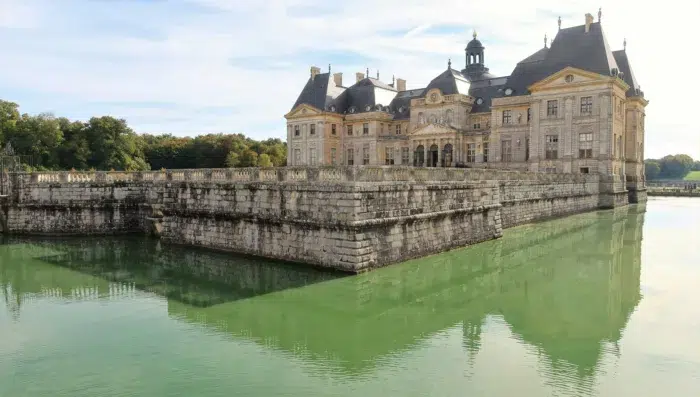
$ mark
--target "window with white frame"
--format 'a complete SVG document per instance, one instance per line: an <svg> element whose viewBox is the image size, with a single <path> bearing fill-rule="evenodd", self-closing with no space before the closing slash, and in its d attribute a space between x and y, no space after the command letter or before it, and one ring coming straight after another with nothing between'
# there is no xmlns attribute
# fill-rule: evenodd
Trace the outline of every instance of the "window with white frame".
<svg viewBox="0 0 700 397"><path fill-rule="evenodd" d="M593 133L591 132L584 133L579 133L579 158L585 159L589 159L593 157L592 155Z"/></svg>
<svg viewBox="0 0 700 397"><path fill-rule="evenodd" d="M558 159L558 135L545 135L545 159Z"/></svg>
<svg viewBox="0 0 700 397"><path fill-rule="evenodd" d="M394 148L392 147L386 147L385 150L385 164L388 165L393 165L394 163Z"/></svg>
<svg viewBox="0 0 700 397"><path fill-rule="evenodd" d="M474 143L470 143L468 144L467 145L467 154L466 161L469 163L474 163L476 160L476 144Z"/></svg>

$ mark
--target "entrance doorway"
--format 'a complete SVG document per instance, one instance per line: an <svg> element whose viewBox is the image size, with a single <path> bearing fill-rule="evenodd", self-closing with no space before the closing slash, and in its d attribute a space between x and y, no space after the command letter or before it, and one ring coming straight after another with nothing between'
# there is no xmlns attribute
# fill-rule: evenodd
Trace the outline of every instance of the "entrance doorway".
<svg viewBox="0 0 700 397"><path fill-rule="evenodd" d="M437 167L438 163L438 146L434 143L430 148L428 155L428 166L431 167Z"/></svg>
<svg viewBox="0 0 700 397"><path fill-rule="evenodd" d="M453 165L453 145L448 143L444 146L443 150L443 154L441 162L442 167L452 167Z"/></svg>
<svg viewBox="0 0 700 397"><path fill-rule="evenodd" d="M416 149L415 153L414 154L414 166L423 167L425 162L425 149L423 145L419 145Z"/></svg>

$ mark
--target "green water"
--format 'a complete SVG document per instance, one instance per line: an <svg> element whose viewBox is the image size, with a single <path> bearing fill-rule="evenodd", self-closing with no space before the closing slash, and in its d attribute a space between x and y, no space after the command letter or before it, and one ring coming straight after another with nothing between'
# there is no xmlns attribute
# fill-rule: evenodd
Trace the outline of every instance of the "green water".
<svg viewBox="0 0 700 397"><path fill-rule="evenodd" d="M503 239L350 277L212 252L167 246L141 237L86 239L56 239L4 238L0 252L0 396L380 396L699 396L700 386L700 200L689 198L651 198L644 213L640 207L592 213L505 231Z"/></svg>

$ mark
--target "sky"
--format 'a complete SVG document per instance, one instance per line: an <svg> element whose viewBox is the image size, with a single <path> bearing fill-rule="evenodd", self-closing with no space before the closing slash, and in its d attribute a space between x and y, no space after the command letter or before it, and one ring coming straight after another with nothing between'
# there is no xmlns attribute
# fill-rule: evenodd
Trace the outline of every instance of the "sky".
<svg viewBox="0 0 700 397"><path fill-rule="evenodd" d="M698 59L693 30L700 11L700 1L667 0L662 3L625 0L589 2L576 0L490 1L452 0L359 0L338 2L323 0L0 0L0 99L18 102L23 113L49 112L82 121L98 114L124 118L138 133L170 133L184 137L207 133L243 133L256 139L274 137L286 139L285 117L308 79L310 65L343 73L345 86L353 82L355 73L367 70L389 83L394 76L406 79L408 88L421 88L445 69L449 58L459 70L464 63L464 48L475 29L485 48L485 62L494 75L509 76L518 61L543 47L545 34L552 39L557 31L557 17L562 16L562 27L583 25L585 12L596 15L602 7L602 25L612 50L622 49L625 37L633 71L649 102L647 108L645 158L685 152L700 160L700 132L695 122L696 115L694 77Z"/></svg>

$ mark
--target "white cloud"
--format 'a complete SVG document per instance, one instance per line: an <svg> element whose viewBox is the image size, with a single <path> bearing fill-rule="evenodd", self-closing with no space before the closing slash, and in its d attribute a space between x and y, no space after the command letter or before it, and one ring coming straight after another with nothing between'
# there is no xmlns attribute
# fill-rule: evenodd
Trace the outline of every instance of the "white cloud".
<svg viewBox="0 0 700 397"><path fill-rule="evenodd" d="M516 62L540 48L545 32L551 39L557 32L556 16L562 15L564 27L582 24L584 12L597 13L597 9L582 1L494 2L391 0L377 1L359 0L334 4L317 0L232 1L216 0L190 0L181 3L159 2L141 4L138 12L120 12L122 28L113 22L94 32L80 26L89 15L82 15L79 0L57 4L38 0L0 0L0 45L4 50L0 71L0 86L6 99L23 98L24 111L54 110L58 115L74 112L66 104L105 102L173 102L182 116L158 120L161 110L146 116L137 106L117 109L138 131L176 131L180 133L243 132L259 138L271 136L284 137L284 114L288 111L308 77L308 66L333 64L333 71L342 71L350 82L356 72L369 67L373 75L378 68L386 81L394 74L407 79L409 87L421 87L446 67L447 57L458 67L464 62L463 49L474 27L487 48L486 60L493 73L509 75ZM647 111L647 156L656 156L683 151L700 158L700 135L693 125L692 78L697 58L687 37L700 10L700 3L675 0L663 4L611 0L602 3L604 28L612 49L620 49L625 38L635 74L650 102ZM31 95L58 98L52 109L33 109ZM231 114L203 115L196 110L211 106L230 106ZM91 2L91 7L105 7L95 18L104 17L114 4ZM139 37L137 27L159 33L156 37ZM444 26L458 27L450 33L432 30ZM148 15L167 14L168 18L147 19L139 15ZM115 113L113 109L104 107L99 113ZM358 55L330 59L344 53ZM100 26L99 19L88 27ZM54 20L41 17L50 14Z"/></svg>

